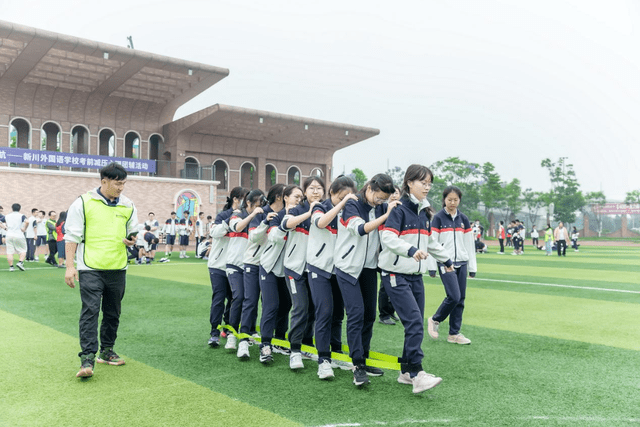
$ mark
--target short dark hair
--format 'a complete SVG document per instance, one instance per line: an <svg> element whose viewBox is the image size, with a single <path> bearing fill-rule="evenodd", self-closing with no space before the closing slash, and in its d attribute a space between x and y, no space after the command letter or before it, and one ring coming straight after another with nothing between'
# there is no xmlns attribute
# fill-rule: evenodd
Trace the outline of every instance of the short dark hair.
<svg viewBox="0 0 640 427"><path fill-rule="evenodd" d="M117 163L113 162L100 169L100 175L101 179L107 179L119 181L122 181L126 179L128 174L125 168Z"/></svg>
<svg viewBox="0 0 640 427"><path fill-rule="evenodd" d="M155 213L153 212L149 212L148 215L155 215Z"/></svg>
<svg viewBox="0 0 640 427"><path fill-rule="evenodd" d="M152 228L148 225L146 225L145 228L146 231L150 231L151 229Z"/></svg>
<svg viewBox="0 0 640 427"><path fill-rule="evenodd" d="M274 203L277 199L279 197L283 197L283 192L285 188L285 185L281 183L272 186L269 190L267 196L267 202L269 205Z"/></svg>
<svg viewBox="0 0 640 427"><path fill-rule="evenodd" d="M212 217L213 216L209 215L208 214L207 219L212 219Z"/></svg>
<svg viewBox="0 0 640 427"><path fill-rule="evenodd" d="M44 215L42 216L46 215L46 212L43 210L38 211Z"/></svg>
<svg viewBox="0 0 640 427"><path fill-rule="evenodd" d="M365 199L366 190L370 187L373 192L380 191L390 195L396 191L395 190L392 178L389 175L382 173L374 175L367 183L366 182L357 194L360 201L363 202Z"/></svg>
<svg viewBox="0 0 640 427"><path fill-rule="evenodd" d="M176 212L174 211L172 211L170 215L176 215Z"/></svg>
<svg viewBox="0 0 640 427"><path fill-rule="evenodd" d="M15 213L16 212L20 211L21 207L21 205L17 203L13 203L15 204L12 204L12 209Z"/></svg>
<svg viewBox="0 0 640 427"><path fill-rule="evenodd" d="M190 212L187 210L186 210L182 212L184 213L182 214L186 214L190 215Z"/></svg>
<svg viewBox="0 0 640 427"><path fill-rule="evenodd" d="M33 208L31 211L32 214L39 211L38 210L37 208Z"/></svg>
<svg viewBox="0 0 640 427"><path fill-rule="evenodd" d="M311 184L315 181L322 187L323 191L323 198L326 191L326 186L324 180L319 176L308 176L303 183L302 189L306 199L306 191Z"/></svg>
<svg viewBox="0 0 640 427"><path fill-rule="evenodd" d="M443 191L443 199L442 206L445 207L446 205L444 201L449 194L453 192L456 193L460 200L461 202L462 198L462 191L456 186L447 186Z"/></svg>
<svg viewBox="0 0 640 427"><path fill-rule="evenodd" d="M205 213L204 212L200 212L199 215L200 217L200 215L204 215Z"/></svg>

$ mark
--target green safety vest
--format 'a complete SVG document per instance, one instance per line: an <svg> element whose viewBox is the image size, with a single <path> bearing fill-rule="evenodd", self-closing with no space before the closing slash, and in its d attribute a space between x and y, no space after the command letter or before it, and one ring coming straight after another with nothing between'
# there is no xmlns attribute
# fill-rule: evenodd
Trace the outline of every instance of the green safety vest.
<svg viewBox="0 0 640 427"><path fill-rule="evenodd" d="M56 224L55 220L48 219L46 223L47 241L53 240L57 240ZM51 230L49 229L48 224L52 224L53 225L53 229Z"/></svg>
<svg viewBox="0 0 640 427"><path fill-rule="evenodd" d="M81 196L83 203L84 219L84 242L83 261L87 267L98 270L120 270L126 267L128 258L126 246L122 241L127 235L127 224L133 213L133 206L109 206L99 199L93 197L88 193Z"/></svg>

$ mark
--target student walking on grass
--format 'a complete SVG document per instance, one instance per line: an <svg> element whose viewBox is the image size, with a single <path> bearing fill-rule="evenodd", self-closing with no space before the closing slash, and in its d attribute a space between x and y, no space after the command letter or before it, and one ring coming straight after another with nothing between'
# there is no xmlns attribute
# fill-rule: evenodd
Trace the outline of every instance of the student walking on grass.
<svg viewBox="0 0 640 427"><path fill-rule="evenodd" d="M369 355L370 345L376 314L376 301L378 293L377 267L380 242L378 228L383 225L389 214L400 202L395 201L385 204L389 197L395 191L392 180L387 174L377 174L362 187L357 196L358 200L347 200L338 228L335 259L336 273L347 316L347 336L351 359L355 367L353 384L360 386L369 383L367 376L383 376L383 370L365 364Z"/></svg>
<svg viewBox="0 0 640 427"><path fill-rule="evenodd" d="M552 246L554 238L554 233L552 228L550 224L547 224L547 229L546 229L544 238L545 240L545 244L546 256L550 256L552 251Z"/></svg>
<svg viewBox="0 0 640 427"><path fill-rule="evenodd" d="M126 183L127 171L117 163L111 163L100 170L100 186L81 196L73 202L68 211L65 225L66 233L66 266L65 283L73 289L78 280L82 305L79 324L81 367L76 376L80 378L87 378L93 375L94 361L110 365L122 365L126 363L113 349L116 340L121 310L121 302L125 293L127 262L127 248L135 245L136 237L130 235L138 228L137 211L132 201L122 194ZM102 307L102 322L100 328L100 353L98 343L98 319ZM78 264L76 269L73 262L76 255Z"/></svg>
<svg viewBox="0 0 640 427"><path fill-rule="evenodd" d="M6 231L6 253L9 266L9 271L14 271L14 254L18 252L19 256L17 267L20 271L25 271L24 262L27 252L27 244L24 233L29 225L27 217L20 213L21 205L16 203L12 205L12 212L0 219L0 228Z"/></svg>
<svg viewBox="0 0 640 427"><path fill-rule="evenodd" d="M341 175L334 180L329 190L329 198L313 207L306 258L309 272L309 284L315 309L315 342L318 353L318 370L317 374L320 379L330 379L334 377L331 356L332 351L342 353L342 324L344 316L344 304L335 273L334 262L335 244L340 214L349 200L357 200L355 182L349 177ZM336 362L333 365L345 369L348 365Z"/></svg>
<svg viewBox="0 0 640 427"><path fill-rule="evenodd" d="M467 278L467 274L474 278L477 270L475 246L469 220L466 215L457 210L462 198L462 191L457 187L448 185L443 192L443 208L434 217L431 223L431 229L434 239L442 244L449 252L454 265L454 271L447 269L445 265L438 263L438 271L446 293L446 297L437 310L435 314L428 319L428 333L432 339L438 339L438 325L449 316L449 333L447 341L454 344L471 344L470 340L460 333L465 302ZM436 262L431 261L429 270L433 271Z"/></svg>
<svg viewBox="0 0 640 427"><path fill-rule="evenodd" d="M431 236L431 227L430 223L432 212L426 197L432 185L433 173L425 166L414 164L407 168L403 182L403 195L398 206L390 212L381 234L382 249L378 265L381 270L381 281L395 308L405 330L403 353L401 359L401 372L398 378L398 383L413 385L413 393L419 393L436 386L443 380L424 371L422 364L424 355L421 347L424 335L424 314L425 296L423 275L427 270L427 259L429 255L441 262L447 274L454 274L453 263L449 255L449 251Z"/></svg>

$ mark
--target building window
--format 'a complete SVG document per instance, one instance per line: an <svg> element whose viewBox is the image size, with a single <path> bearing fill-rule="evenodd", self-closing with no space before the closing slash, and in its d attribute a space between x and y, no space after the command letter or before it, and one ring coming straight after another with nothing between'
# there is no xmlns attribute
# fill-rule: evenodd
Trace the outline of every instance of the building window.
<svg viewBox="0 0 640 427"><path fill-rule="evenodd" d="M265 170L266 184L266 188L264 189L268 192L271 187L277 183L277 172L276 168L272 165L271 164L267 164Z"/></svg>
<svg viewBox="0 0 640 427"><path fill-rule="evenodd" d="M255 168L253 164L249 162L245 162L242 166L240 172L241 179L240 180L240 186L251 190L254 189L255 179L254 181L255 172Z"/></svg>
<svg viewBox="0 0 640 427"><path fill-rule="evenodd" d="M213 176L215 181L219 181L221 183L217 186L221 189L226 190L228 189L228 167L226 163L222 160L218 160L213 163Z"/></svg>
<svg viewBox="0 0 640 427"><path fill-rule="evenodd" d="M115 135L111 130L107 129L103 129L99 135L99 156L105 156L114 157L116 153L116 139Z"/></svg>
<svg viewBox="0 0 640 427"><path fill-rule="evenodd" d="M125 135L125 157L129 158L140 159L140 137L134 132L130 132Z"/></svg>
<svg viewBox="0 0 640 427"><path fill-rule="evenodd" d="M293 166L289 168L287 175L287 181L288 185L300 185L300 181L301 175L300 170L295 166Z"/></svg>

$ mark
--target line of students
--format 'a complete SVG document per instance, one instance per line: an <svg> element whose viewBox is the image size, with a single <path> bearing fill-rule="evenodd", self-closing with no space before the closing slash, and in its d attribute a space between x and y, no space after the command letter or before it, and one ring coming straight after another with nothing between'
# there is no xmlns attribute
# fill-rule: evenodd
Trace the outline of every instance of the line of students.
<svg viewBox="0 0 640 427"><path fill-rule="evenodd" d="M301 186L274 185L266 197L261 190L248 191L238 186L232 190L224 210L218 214L210 233L212 240L207 258L213 295L210 314L211 332L209 344L215 347L220 344L219 325L223 322L224 300L231 294L231 308L227 324L245 335L254 332L260 293L262 298L260 362L267 365L272 361L274 352L288 352L271 344L274 338L284 340L289 325L290 369L304 368L302 345L315 345L318 352L318 377L323 380L334 377L333 368L339 365L331 359L331 351L340 352L343 316L346 311L346 329L355 386L361 386L369 382L368 376L382 376L384 371L367 364L376 313L379 271L382 284L405 328L405 340L398 383L413 385L413 393L420 393L437 385L443 380L422 369L425 298L423 276L429 269L427 260L436 259L447 296L438 310L429 320L430 332L442 321L451 316L449 343L470 344L460 332L467 273L475 274L475 254L469 220L452 204L454 211L439 222L439 228L433 229L434 213L426 199L433 179L433 173L425 166L411 164L405 173L402 199L386 203L395 190L391 178L385 174L376 175L356 194L355 184L351 178L342 175L334 180L325 199L326 187L321 177L308 177ZM225 349L237 349L238 359L249 359L249 339L238 340L233 334L228 334ZM453 191L459 202L462 194L456 187L446 187L445 196Z"/></svg>

